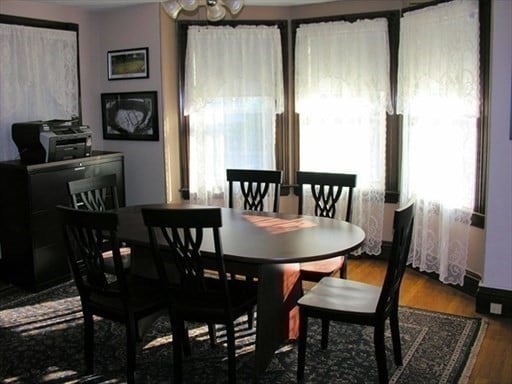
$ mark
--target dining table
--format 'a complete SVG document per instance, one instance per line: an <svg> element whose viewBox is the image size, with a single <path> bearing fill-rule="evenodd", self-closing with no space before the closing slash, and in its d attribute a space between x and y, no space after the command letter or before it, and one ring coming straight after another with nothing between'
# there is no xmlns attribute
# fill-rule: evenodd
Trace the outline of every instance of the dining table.
<svg viewBox="0 0 512 384"><path fill-rule="evenodd" d="M274 353L288 340L296 340L298 336L298 311L296 303L302 294L301 282L299 278L300 263L321 260L340 255L346 255L360 246L366 237L364 231L358 226L342 220L297 214L250 211L231 208L221 208L222 224L220 231L226 269L230 273L255 277L258 283L254 369L255 378L261 375L274 357ZM148 233L142 219L141 210L145 208L163 208L168 209L205 207L186 203L170 203L129 206L116 209L119 219L118 237L132 248L131 272L157 278L157 274L152 261ZM207 259L215 251L212 236L204 235L201 251Z"/></svg>

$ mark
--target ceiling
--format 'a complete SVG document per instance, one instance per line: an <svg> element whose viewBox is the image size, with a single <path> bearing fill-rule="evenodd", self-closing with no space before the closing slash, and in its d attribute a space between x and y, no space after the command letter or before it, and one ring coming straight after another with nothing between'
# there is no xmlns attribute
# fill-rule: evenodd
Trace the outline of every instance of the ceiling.
<svg viewBox="0 0 512 384"><path fill-rule="evenodd" d="M96 10L119 7L147 3L160 2L164 0L37 0L40 2L55 3L53 4L67 5L80 7L89 10ZM245 0L245 5L250 6L289 6L311 4L330 2L336 0Z"/></svg>

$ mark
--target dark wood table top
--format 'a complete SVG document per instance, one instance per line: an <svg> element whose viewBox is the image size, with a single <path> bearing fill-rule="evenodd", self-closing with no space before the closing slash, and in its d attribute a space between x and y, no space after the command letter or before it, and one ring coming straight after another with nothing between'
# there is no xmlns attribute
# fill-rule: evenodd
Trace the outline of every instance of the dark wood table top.
<svg viewBox="0 0 512 384"><path fill-rule="evenodd" d="M295 263L319 260L347 253L359 247L365 239L365 233L360 227L340 220L310 216L280 213L245 211L237 209L221 208L223 225L220 231L225 260L247 263L262 264ZM152 204L127 207L118 209L120 225L118 233L120 239L136 245L148 245L148 233L142 221L141 208L193 208L199 206L187 204ZM213 251L213 242L210 236L204 236L202 250L207 253Z"/></svg>

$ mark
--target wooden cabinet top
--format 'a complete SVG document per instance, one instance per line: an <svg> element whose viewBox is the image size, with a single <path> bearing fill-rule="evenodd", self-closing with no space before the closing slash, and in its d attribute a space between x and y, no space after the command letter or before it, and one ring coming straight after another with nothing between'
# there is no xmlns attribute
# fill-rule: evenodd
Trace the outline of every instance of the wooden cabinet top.
<svg viewBox="0 0 512 384"><path fill-rule="evenodd" d="M97 162L110 161L123 156L123 153L119 152L103 151L92 151L91 156L85 157L44 163L32 164L25 164L18 160L0 161L0 168L11 168L25 169L27 173L32 173L43 172L50 169L75 167Z"/></svg>

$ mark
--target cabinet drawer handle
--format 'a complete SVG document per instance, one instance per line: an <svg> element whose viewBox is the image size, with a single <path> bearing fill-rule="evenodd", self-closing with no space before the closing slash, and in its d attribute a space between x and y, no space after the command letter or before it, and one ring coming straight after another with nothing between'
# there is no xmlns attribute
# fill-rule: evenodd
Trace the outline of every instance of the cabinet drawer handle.
<svg viewBox="0 0 512 384"><path fill-rule="evenodd" d="M73 169L75 170L73 171L78 171L83 170L86 168L84 167L77 167Z"/></svg>

